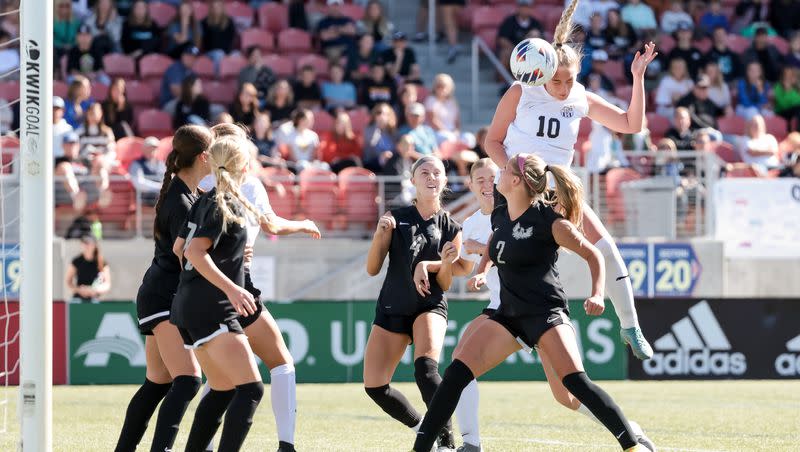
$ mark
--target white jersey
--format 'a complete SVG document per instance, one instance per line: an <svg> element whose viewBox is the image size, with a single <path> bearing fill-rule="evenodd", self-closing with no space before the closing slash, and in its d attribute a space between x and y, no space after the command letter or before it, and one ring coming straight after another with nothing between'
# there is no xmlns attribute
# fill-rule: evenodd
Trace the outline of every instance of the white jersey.
<svg viewBox="0 0 800 452"><path fill-rule="evenodd" d="M273 211L269 202L267 192L261 181L254 176L248 175L240 188L241 192L248 201L255 206L257 210L263 214L271 214ZM253 246L260 230L260 226L251 215L248 215L247 240L246 245ZM213 174L209 174L200 181L199 186L202 190L207 191L211 190L217 183Z"/></svg>
<svg viewBox="0 0 800 452"><path fill-rule="evenodd" d="M491 225L491 215L486 215L479 210L463 222L462 230L462 240L472 239L485 244L487 243L492 232ZM496 266L492 266L487 273L486 280L486 285L489 290L490 300L489 309L498 309L500 304L500 285L499 278ZM462 257L466 259L471 260L477 264L481 259L481 254L472 254L464 252Z"/></svg>
<svg viewBox="0 0 800 452"><path fill-rule="evenodd" d="M516 111L516 117L509 127L504 142L505 151L509 157L519 153L530 153L538 155L548 164L567 166L571 164L582 118L588 115L588 102L585 87L579 83L575 82L567 99L563 101L558 100L549 94L543 86L532 86L515 82L521 86L522 92Z"/></svg>

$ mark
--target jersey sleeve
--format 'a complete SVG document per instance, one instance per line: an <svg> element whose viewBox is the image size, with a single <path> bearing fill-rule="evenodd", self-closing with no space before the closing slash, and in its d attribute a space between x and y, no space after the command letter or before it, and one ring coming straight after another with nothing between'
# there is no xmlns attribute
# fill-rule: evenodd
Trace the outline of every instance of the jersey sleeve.
<svg viewBox="0 0 800 452"><path fill-rule="evenodd" d="M215 244L222 234L222 227L223 223L222 218L218 210L216 202L212 202L205 205L201 215L191 217L198 220L197 228L193 237L200 237L209 238Z"/></svg>
<svg viewBox="0 0 800 452"><path fill-rule="evenodd" d="M198 202L196 202L189 210L187 214L185 215L178 233L172 237L186 239L190 232L189 224L188 226L189 221L197 221L192 219L196 216Z"/></svg>

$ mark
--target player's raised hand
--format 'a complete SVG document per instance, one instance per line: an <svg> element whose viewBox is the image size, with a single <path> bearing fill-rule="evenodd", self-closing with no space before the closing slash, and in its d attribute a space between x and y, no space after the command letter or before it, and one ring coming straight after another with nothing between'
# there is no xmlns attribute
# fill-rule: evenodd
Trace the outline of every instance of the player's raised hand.
<svg viewBox="0 0 800 452"><path fill-rule="evenodd" d="M226 293L227 298L231 303L238 314L243 316L247 316L255 313L257 308L252 294L239 286L233 285Z"/></svg>
<svg viewBox="0 0 800 452"><path fill-rule="evenodd" d="M380 234L386 233L391 231L391 230L396 228L396 222L394 218L389 212L381 216L378 222L376 232Z"/></svg>
<svg viewBox="0 0 800 452"><path fill-rule="evenodd" d="M655 50L655 44L651 41L645 45L645 50L644 54L638 51L635 55L631 67L631 72L634 78L639 77L643 77L646 71L648 64L653 61L658 54Z"/></svg>
<svg viewBox="0 0 800 452"><path fill-rule="evenodd" d="M467 282L467 290L471 292L475 292L479 291L482 286L486 284L486 273L477 273L470 278Z"/></svg>
<svg viewBox="0 0 800 452"><path fill-rule="evenodd" d="M315 239L321 239L321 233L318 228L316 224L311 220L304 220L302 232L303 232Z"/></svg>
<svg viewBox="0 0 800 452"><path fill-rule="evenodd" d="M457 260L458 256L458 252L456 246L452 242L448 241L443 246L440 255L443 263L453 264Z"/></svg>
<svg viewBox="0 0 800 452"><path fill-rule="evenodd" d="M604 301L602 297L598 296L593 296L585 300L584 304L584 308L587 314L591 316L596 316L602 314L604 311Z"/></svg>

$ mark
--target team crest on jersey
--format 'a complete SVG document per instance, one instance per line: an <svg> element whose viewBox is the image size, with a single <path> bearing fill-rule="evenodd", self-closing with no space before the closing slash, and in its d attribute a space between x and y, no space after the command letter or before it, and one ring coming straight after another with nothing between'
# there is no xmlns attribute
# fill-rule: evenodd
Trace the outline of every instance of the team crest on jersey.
<svg viewBox="0 0 800 452"><path fill-rule="evenodd" d="M427 230L427 234L432 240L436 241L440 239L441 237L441 232L439 228L434 224L432 224L428 226Z"/></svg>
<svg viewBox="0 0 800 452"><path fill-rule="evenodd" d="M575 115L574 108L572 105L564 105L566 106L562 107L561 112L562 117L567 118L571 118Z"/></svg>
<svg viewBox="0 0 800 452"><path fill-rule="evenodd" d="M533 226L526 228L522 227L518 222L512 230L512 235L514 239L521 240L529 238L533 235Z"/></svg>

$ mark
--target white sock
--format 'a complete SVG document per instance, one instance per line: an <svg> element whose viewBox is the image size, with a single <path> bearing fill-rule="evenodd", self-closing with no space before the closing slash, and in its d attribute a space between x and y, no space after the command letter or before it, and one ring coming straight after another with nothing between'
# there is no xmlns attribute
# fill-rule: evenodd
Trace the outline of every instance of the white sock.
<svg viewBox="0 0 800 452"><path fill-rule="evenodd" d="M455 412L460 431L464 442L476 446L480 446L479 421L478 411L479 405L479 393L477 381L473 379L464 389L461 395L457 406Z"/></svg>
<svg viewBox="0 0 800 452"><path fill-rule="evenodd" d="M415 432L419 432L420 429L423 421L423 419L420 419L419 423L416 426L412 427L412 430Z"/></svg>
<svg viewBox="0 0 800 452"><path fill-rule="evenodd" d="M606 276L605 286L606 294L611 300L613 304L621 325L622 329L638 326L638 319L634 303L632 287L628 275L628 271L616 245L611 239L603 237L595 245L602 254L605 260Z"/></svg>
<svg viewBox="0 0 800 452"><path fill-rule="evenodd" d="M296 419L296 386L295 369L292 364L285 364L277 367L270 370L271 378L271 401L277 427L278 439L287 443L294 444L294 439Z"/></svg>
<svg viewBox="0 0 800 452"><path fill-rule="evenodd" d="M576 411L584 415L593 421L602 426L603 425L599 420L585 405L581 404L577 407Z"/></svg>

